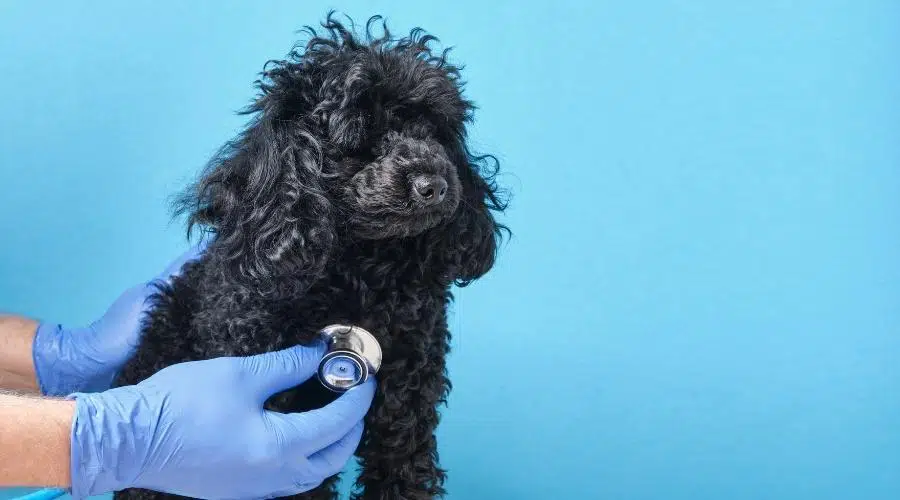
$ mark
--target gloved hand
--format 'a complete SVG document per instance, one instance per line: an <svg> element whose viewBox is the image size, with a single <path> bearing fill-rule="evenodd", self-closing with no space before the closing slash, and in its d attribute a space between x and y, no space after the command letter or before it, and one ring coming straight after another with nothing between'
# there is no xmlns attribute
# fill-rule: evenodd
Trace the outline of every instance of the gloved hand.
<svg viewBox="0 0 900 500"><path fill-rule="evenodd" d="M33 361L38 383L42 394L52 396L64 396L73 392L88 392L104 390L110 387L118 371L132 355L139 341L141 319L149 307L147 300L156 290L154 282L166 282L179 273L184 263L199 257L206 245L202 244L193 247L169 265L167 269L153 280L139 284L126 291L114 302L103 316L86 327L66 328L59 324L44 322L39 325L33 343Z"/></svg>
<svg viewBox="0 0 900 500"><path fill-rule="evenodd" d="M375 387L373 380L352 389L322 409L296 414L284 414L263 410L262 405L271 395L299 384L312 377L326 349L323 344L312 347L299 347L245 358L220 358L170 366L135 386L120 387L101 393L71 395L77 401L72 432L72 496L76 499L131 487L143 488L196 498L219 499L254 499L293 495L313 488L343 468L358 445L363 429L361 421L372 402Z"/></svg>

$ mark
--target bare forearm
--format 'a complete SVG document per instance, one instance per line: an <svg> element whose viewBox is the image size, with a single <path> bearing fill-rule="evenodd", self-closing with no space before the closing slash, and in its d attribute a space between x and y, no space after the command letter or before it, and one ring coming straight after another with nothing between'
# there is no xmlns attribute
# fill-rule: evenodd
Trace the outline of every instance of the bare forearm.
<svg viewBox="0 0 900 500"><path fill-rule="evenodd" d="M45 399L34 397L0 394L0 486L22 486L67 487L71 484L70 469L70 435L75 403L71 401Z"/></svg>
<svg viewBox="0 0 900 500"><path fill-rule="evenodd" d="M15 316L0 315L0 389L34 392L39 391L33 363L32 351L33 341L38 324L32 320Z"/></svg>

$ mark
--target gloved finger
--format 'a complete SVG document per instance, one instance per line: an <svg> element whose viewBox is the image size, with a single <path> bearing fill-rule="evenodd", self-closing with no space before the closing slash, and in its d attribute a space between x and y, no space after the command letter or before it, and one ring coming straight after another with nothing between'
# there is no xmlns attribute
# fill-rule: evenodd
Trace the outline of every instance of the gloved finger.
<svg viewBox="0 0 900 500"><path fill-rule="evenodd" d="M356 450L362 437L364 425L360 420L349 432L336 442L310 456L308 460L312 468L314 474L320 475L324 478L330 477L339 473L344 469Z"/></svg>
<svg viewBox="0 0 900 500"><path fill-rule="evenodd" d="M123 292L107 310L104 316L93 322L90 326L96 334L102 322L112 322L115 326L114 331L118 334L112 335L105 335L101 338L105 352L128 352L135 347L140 339L135 335L129 335L129 333L138 333L138 324L142 316L150 307L149 299L154 290L144 285L136 285Z"/></svg>
<svg viewBox="0 0 900 500"><path fill-rule="evenodd" d="M324 342L318 341L310 346L299 345L283 350L246 357L241 360L243 367L253 379L249 382L256 390L256 395L262 403L272 395L299 385L307 380L316 373L319 362L325 354L326 348Z"/></svg>
<svg viewBox="0 0 900 500"><path fill-rule="evenodd" d="M375 383L371 379L365 383L351 389L324 407L302 413L285 414L270 412L266 413L273 425L278 426L280 434L286 437L291 453L301 453L308 455L327 448L345 436L366 414L374 397Z"/></svg>
<svg viewBox="0 0 900 500"><path fill-rule="evenodd" d="M176 276L180 273L183 266L188 262L199 258L209 243L204 240L200 240L202 241L192 247L169 264L164 271L157 276L153 281L158 281L169 282L172 277Z"/></svg>
<svg viewBox="0 0 900 500"><path fill-rule="evenodd" d="M200 243L191 247L191 248L169 264L165 270L152 280L146 283L136 285L133 289L125 292L135 298L135 303L139 305L142 312L146 312L149 307L147 299L159 290L156 285L171 283L171 279L179 274L186 263L199 258L209 243L201 241Z"/></svg>

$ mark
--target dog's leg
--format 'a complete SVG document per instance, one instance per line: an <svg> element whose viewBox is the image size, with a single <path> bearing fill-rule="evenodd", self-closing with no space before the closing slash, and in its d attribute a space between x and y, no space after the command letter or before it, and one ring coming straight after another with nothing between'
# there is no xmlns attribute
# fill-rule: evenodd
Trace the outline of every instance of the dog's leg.
<svg viewBox="0 0 900 500"><path fill-rule="evenodd" d="M378 388L373 406L366 419L365 437L358 453L362 467L356 486L362 490L353 496L354 500L428 500L443 496L445 473L439 466L435 431L439 421L438 406L447 396L449 384L444 371L448 337L445 333L437 332L439 338L424 348L411 349L395 357L395 361L383 367L378 376Z"/></svg>

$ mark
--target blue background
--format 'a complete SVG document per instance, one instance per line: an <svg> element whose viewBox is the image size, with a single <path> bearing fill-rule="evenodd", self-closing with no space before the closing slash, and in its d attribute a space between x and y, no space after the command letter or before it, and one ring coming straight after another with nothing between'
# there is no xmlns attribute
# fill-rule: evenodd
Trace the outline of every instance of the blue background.
<svg viewBox="0 0 900 500"><path fill-rule="evenodd" d="M450 367L455 388L439 434L452 499L887 499L900 497L900 372L900 3L889 1L792 1L518 2L512 1L380 2L52 2L0 0L0 308L75 324L92 320L127 286L156 274L185 247L180 223L170 224L167 201L244 122L232 112L249 102L262 62L285 55L301 25L319 22L329 6L361 19L383 12L399 33L419 24L455 47L454 58L467 64L468 95L482 106L472 132L475 148L499 155L514 202L505 219L515 232L492 275L460 294L452 322L456 340Z"/></svg>

